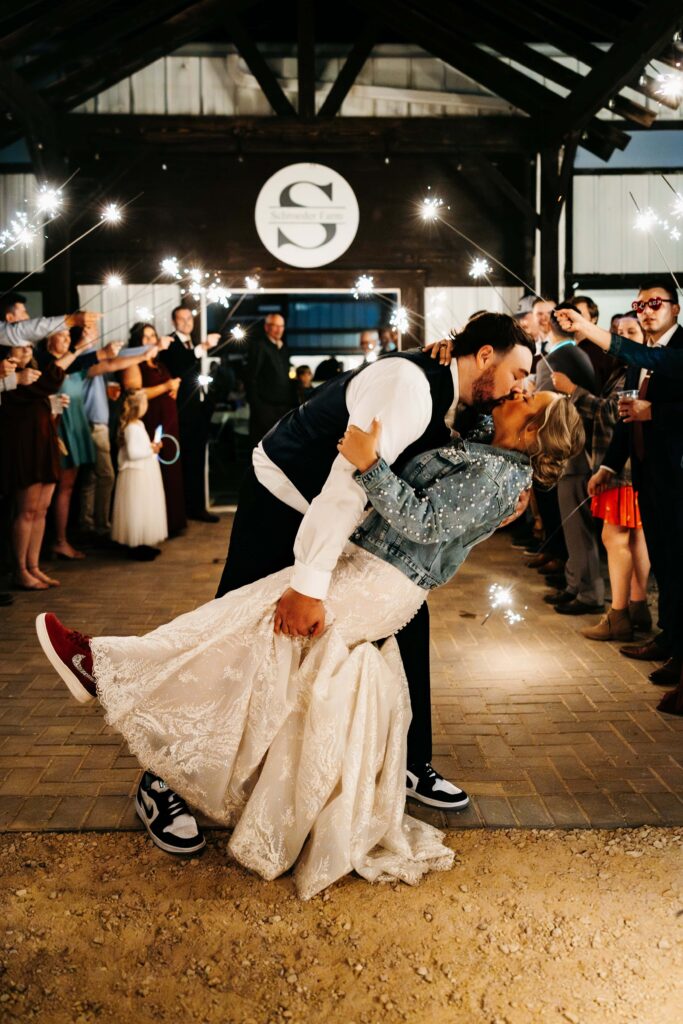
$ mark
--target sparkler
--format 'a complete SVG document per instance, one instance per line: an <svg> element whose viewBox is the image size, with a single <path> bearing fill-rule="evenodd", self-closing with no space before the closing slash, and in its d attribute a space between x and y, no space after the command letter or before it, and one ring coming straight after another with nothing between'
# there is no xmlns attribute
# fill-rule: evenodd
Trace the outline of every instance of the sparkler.
<svg viewBox="0 0 683 1024"><path fill-rule="evenodd" d="M38 212L45 214L51 219L55 217L61 208L63 201L62 193L60 188L54 188L44 184L39 187L36 203Z"/></svg>
<svg viewBox="0 0 683 1024"><path fill-rule="evenodd" d="M677 72L673 72L662 74L657 76L658 88L655 90L656 94L664 99L680 103L683 98L683 75Z"/></svg>
<svg viewBox="0 0 683 1024"><path fill-rule="evenodd" d="M248 292L255 292L261 290L260 278L256 275L251 276L249 275L244 278L244 286Z"/></svg>
<svg viewBox="0 0 683 1024"><path fill-rule="evenodd" d="M35 226L29 222L28 217L25 212L18 212L10 222L9 228L5 229L0 235L0 245L4 251L14 248L19 245L27 247L32 244L37 235L37 230Z"/></svg>
<svg viewBox="0 0 683 1024"><path fill-rule="evenodd" d="M117 274L110 274L106 279L105 283L106 287L111 288L117 288L122 286L123 282L122 278Z"/></svg>
<svg viewBox="0 0 683 1024"><path fill-rule="evenodd" d="M497 583L493 583L489 588L490 609L484 618L481 624L484 625L493 614L499 609L503 609L503 617L509 625L513 625L524 620L524 616L514 610L513 606L512 587L504 587Z"/></svg>
<svg viewBox="0 0 683 1024"><path fill-rule="evenodd" d="M232 338L236 341L242 341L245 337L246 333L243 327L239 323L231 329L230 334Z"/></svg>
<svg viewBox="0 0 683 1024"><path fill-rule="evenodd" d="M178 279L180 276L180 270L178 258L174 256L173 257L169 257L162 260L160 265L163 274Z"/></svg>
<svg viewBox="0 0 683 1024"><path fill-rule="evenodd" d="M366 297L372 294L374 290L374 277L362 273L356 280L352 292L354 299L358 300L362 297Z"/></svg>
<svg viewBox="0 0 683 1024"><path fill-rule="evenodd" d="M501 292L493 283L489 275L491 274L492 268L485 258L475 257L472 262L469 274L470 277L478 281L482 276L489 286L499 298L506 309L512 315L514 311Z"/></svg>
<svg viewBox="0 0 683 1024"><path fill-rule="evenodd" d="M122 218L122 212L119 206L114 203L109 203L102 209L101 218L105 223L117 224L121 222Z"/></svg>
<svg viewBox="0 0 683 1024"><path fill-rule="evenodd" d="M407 332L409 328L409 317L407 309L402 306L400 306L395 309L390 318L390 326L394 327L402 334Z"/></svg>
<svg viewBox="0 0 683 1024"><path fill-rule="evenodd" d="M145 306L140 306L135 309L136 317L141 321L147 322L154 319L154 312Z"/></svg>
<svg viewBox="0 0 683 1024"><path fill-rule="evenodd" d="M635 227L651 233L652 239L663 263L674 281L676 288L680 290L681 286L665 255L660 246L655 233L652 229L659 223L668 230L669 227L668 222L660 220L651 208L642 211L639 206L632 192L628 193L636 209L637 214Z"/></svg>
<svg viewBox="0 0 683 1024"><path fill-rule="evenodd" d="M443 205L443 201L437 197L425 197L422 202L421 211L422 220L435 222L439 217L439 210Z"/></svg>
<svg viewBox="0 0 683 1024"><path fill-rule="evenodd" d="M521 284L531 293L538 298L544 301L542 296L526 281L520 277L500 260L454 225L441 214L442 204L435 208L429 207L430 197L423 199L422 207L425 209L430 208L436 212L429 219L438 221L465 241L484 256L491 260L498 266Z"/></svg>

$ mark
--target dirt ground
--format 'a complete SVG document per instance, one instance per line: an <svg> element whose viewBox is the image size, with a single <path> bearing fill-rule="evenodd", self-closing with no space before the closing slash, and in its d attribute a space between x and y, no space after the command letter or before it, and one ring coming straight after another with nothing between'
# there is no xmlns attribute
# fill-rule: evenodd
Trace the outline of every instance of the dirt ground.
<svg viewBox="0 0 683 1024"><path fill-rule="evenodd" d="M401 1021L458 1024L527 1024L637 1021L641 1024L680 1023L683 1000L683 829L642 829L611 831L470 831L449 833L458 861L451 872L429 876L419 887L375 885L350 876L307 904L297 900L290 877L266 884L227 859L225 832L211 832L204 856L187 861L169 858L136 833L6 834L0 837L2 885L1 913L0 1021L97 1022L193 1021L226 1024L301 1024L332 1021L354 1024Z"/></svg>

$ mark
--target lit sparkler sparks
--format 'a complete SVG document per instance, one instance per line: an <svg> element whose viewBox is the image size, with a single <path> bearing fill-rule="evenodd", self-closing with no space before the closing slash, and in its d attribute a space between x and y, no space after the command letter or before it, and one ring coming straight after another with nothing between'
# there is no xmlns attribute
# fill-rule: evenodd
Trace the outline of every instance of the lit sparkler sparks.
<svg viewBox="0 0 683 1024"><path fill-rule="evenodd" d="M408 312L405 307L400 306L395 309L390 318L390 326L394 327L401 333L406 333L409 328L409 317Z"/></svg>
<svg viewBox="0 0 683 1024"><path fill-rule="evenodd" d="M222 286L220 282L216 281L211 284L206 291L206 297L209 304L217 303L221 305L226 309L229 305L229 301L232 296L232 292L228 289Z"/></svg>
<svg viewBox="0 0 683 1024"><path fill-rule="evenodd" d="M239 341L243 340L246 334L245 330L241 325L237 324L232 328L230 332L231 336L235 341Z"/></svg>
<svg viewBox="0 0 683 1024"><path fill-rule="evenodd" d="M105 283L106 287L111 288L117 288L122 286L123 282L122 277L117 274L111 274L106 277Z"/></svg>
<svg viewBox="0 0 683 1024"><path fill-rule="evenodd" d="M475 257L472 262L469 272L469 277L476 279L488 276L492 271L492 267L485 258Z"/></svg>
<svg viewBox="0 0 683 1024"><path fill-rule="evenodd" d="M260 278L256 275L247 275L244 280L244 285L246 289L250 292L255 292L261 290Z"/></svg>
<svg viewBox="0 0 683 1024"><path fill-rule="evenodd" d="M120 207L114 203L108 203L103 209L101 215L101 220L114 224L119 223L122 219L122 213Z"/></svg>
<svg viewBox="0 0 683 1024"><path fill-rule="evenodd" d="M636 215L634 223L634 229L645 232L652 230L658 222L658 216L652 208L648 208L643 210L639 210Z"/></svg>
<svg viewBox="0 0 683 1024"><path fill-rule="evenodd" d="M497 583L493 583L489 588L489 593L490 609L482 622L483 626L488 620L497 610L502 609L503 613L503 617L507 624L513 625L524 620L524 616L520 613L514 610L513 605L512 589L509 587L504 587Z"/></svg>
<svg viewBox="0 0 683 1024"><path fill-rule="evenodd" d="M180 275L180 270L178 258L174 256L173 257L169 257L162 260L160 265L163 273L171 277L178 278Z"/></svg>
<svg viewBox="0 0 683 1024"><path fill-rule="evenodd" d="M135 313L141 322L142 321L148 322L154 319L154 314L152 310L145 306L140 306L135 309Z"/></svg>
<svg viewBox="0 0 683 1024"><path fill-rule="evenodd" d="M657 76L658 87L656 90L656 94L664 99L680 103L683 98L683 74L676 72L670 72Z"/></svg>
<svg viewBox="0 0 683 1024"><path fill-rule="evenodd" d="M213 381L213 377L209 375L205 374L199 374L197 378L199 385L203 388L205 392Z"/></svg>
<svg viewBox="0 0 683 1024"><path fill-rule="evenodd" d="M8 228L3 231L0 235L0 247L4 249L19 245L28 246L33 242L37 234L35 226L29 222L27 215L23 212L18 212L12 219Z"/></svg>
<svg viewBox="0 0 683 1024"><path fill-rule="evenodd" d="M366 297L372 294L374 290L374 281L373 277L365 274L363 274L358 277L354 283L353 294L354 299L358 300L362 297Z"/></svg>
<svg viewBox="0 0 683 1024"><path fill-rule="evenodd" d="M36 205L38 212L45 214L50 218L55 217L62 206L63 200L61 189L51 187L46 184L40 186L37 194Z"/></svg>
<svg viewBox="0 0 683 1024"><path fill-rule="evenodd" d="M437 197L428 196L423 199L421 207L421 215L423 220L428 221L434 221L438 219L440 209L443 205L443 201Z"/></svg>

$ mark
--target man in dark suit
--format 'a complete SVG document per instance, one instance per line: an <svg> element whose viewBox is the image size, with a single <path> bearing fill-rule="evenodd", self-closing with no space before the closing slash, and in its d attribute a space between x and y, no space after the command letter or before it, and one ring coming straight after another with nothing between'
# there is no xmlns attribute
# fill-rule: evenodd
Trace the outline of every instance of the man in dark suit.
<svg viewBox="0 0 683 1024"><path fill-rule="evenodd" d="M637 492L642 522L653 571L659 589L659 634L647 643L623 646L620 651L629 657L645 660L665 660L666 664L651 673L650 679L657 684L674 685L679 681L683 659L683 392L679 379L662 371L647 371L632 366L627 373L625 389L638 392L638 397L621 401L619 407L621 417L601 466L590 482L591 494L610 486L611 475L619 472L630 457L634 487ZM655 280L643 283L634 306L648 344L675 350L683 350L683 328L677 323L680 307L677 291L665 282Z"/></svg>
<svg viewBox="0 0 683 1024"><path fill-rule="evenodd" d="M290 379L289 352L284 341L285 321L281 315L272 313L265 318L263 334L252 339L249 346L247 364L247 395L250 407L250 436L252 445L256 446L281 417L298 405L294 381Z"/></svg>
<svg viewBox="0 0 683 1024"><path fill-rule="evenodd" d="M593 518L587 503L583 504L588 496L587 484L591 469L588 453L591 448L592 424L584 420L586 431L586 447L568 463L564 473L557 486L557 499L568 555L565 571L566 589L548 598L559 614L577 615L601 612L604 607L604 585ZM581 387L594 394L597 390L595 373L590 358L561 327L553 312L549 317L550 333L546 355L538 363L536 375L536 389L555 391L553 373L563 373ZM571 303L561 303L555 310L576 309Z"/></svg>
<svg viewBox="0 0 683 1024"><path fill-rule="evenodd" d="M174 330L171 334L172 341L168 349L159 354L159 361L165 365L172 377L181 379L177 400L180 434L181 457L187 513L190 519L206 522L218 522L220 518L206 511L205 496L205 455L212 409L212 399L199 383L198 376L201 372L201 356L212 347L211 339L196 345L191 336L195 325L192 311L180 305L171 312Z"/></svg>

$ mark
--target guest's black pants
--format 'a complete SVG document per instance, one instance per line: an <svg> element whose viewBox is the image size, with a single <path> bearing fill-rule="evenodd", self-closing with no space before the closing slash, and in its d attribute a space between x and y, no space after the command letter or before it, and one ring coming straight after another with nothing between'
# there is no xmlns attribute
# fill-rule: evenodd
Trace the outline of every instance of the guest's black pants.
<svg viewBox="0 0 683 1024"><path fill-rule="evenodd" d="M241 486L226 562L216 595L217 598L293 564L293 546L302 518L301 513L284 504L259 483L251 466ZM429 613L425 602L416 616L396 635L408 682L413 716L408 735L408 763L417 765L431 761L431 721L429 643Z"/></svg>
<svg viewBox="0 0 683 1024"><path fill-rule="evenodd" d="M655 464L652 459L648 459L634 467L634 485L637 491L640 512L653 574L657 583L659 599L658 606L659 619L658 624L674 654L683 656L683 470L673 471L669 464Z"/></svg>
<svg viewBox="0 0 683 1024"><path fill-rule="evenodd" d="M205 456L209 430L210 412L202 407L195 409L193 405L188 409L181 409L179 418L181 459L186 509L189 516L200 514L206 510L205 487Z"/></svg>

